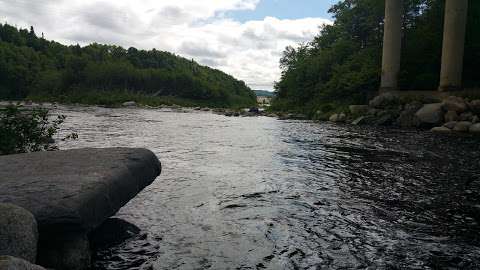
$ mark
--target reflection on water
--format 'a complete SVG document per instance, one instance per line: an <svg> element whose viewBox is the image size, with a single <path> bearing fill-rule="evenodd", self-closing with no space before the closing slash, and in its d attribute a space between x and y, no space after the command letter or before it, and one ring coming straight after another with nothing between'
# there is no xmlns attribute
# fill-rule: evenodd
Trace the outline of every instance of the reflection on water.
<svg viewBox="0 0 480 270"><path fill-rule="evenodd" d="M439 136L422 132L364 128L298 121L280 121L270 118L230 118L209 113L130 109L81 108L62 108L58 111L67 115L66 127L79 133L80 139L75 142L61 142L61 148L128 146L150 148L160 157L164 168L161 177L119 212L118 216L140 227L144 233L118 246L97 252L97 269L378 269L440 269L445 268L480 269L480 172L480 140L473 137Z"/></svg>

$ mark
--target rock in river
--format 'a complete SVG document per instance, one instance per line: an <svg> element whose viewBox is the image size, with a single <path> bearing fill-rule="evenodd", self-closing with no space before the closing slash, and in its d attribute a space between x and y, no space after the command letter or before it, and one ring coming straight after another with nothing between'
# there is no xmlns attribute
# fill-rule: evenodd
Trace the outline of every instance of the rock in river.
<svg viewBox="0 0 480 270"><path fill-rule="evenodd" d="M452 132L452 130L444 126L440 127L435 127L431 129L431 132L438 133L448 133Z"/></svg>
<svg viewBox="0 0 480 270"><path fill-rule="evenodd" d="M421 125L434 125L442 123L444 119L444 114L442 108L443 104L441 103L435 103L431 104L425 104L418 112L417 110L416 116L419 120Z"/></svg>
<svg viewBox="0 0 480 270"><path fill-rule="evenodd" d="M0 203L0 255L7 255L21 258L35 264L37 253L38 234L37 223L33 215L25 209L12 204L4 204Z"/></svg>
<svg viewBox="0 0 480 270"><path fill-rule="evenodd" d="M468 106L464 99L460 97L452 96L451 96L444 100L444 109L448 111L454 111L460 114L461 113L465 112L468 108Z"/></svg>
<svg viewBox="0 0 480 270"><path fill-rule="evenodd" d="M136 102L134 101L127 101L129 102L124 102L122 105L122 106L127 107L133 107L137 106Z"/></svg>
<svg viewBox="0 0 480 270"><path fill-rule="evenodd" d="M478 124L474 124L471 126L470 127L469 131L472 133L480 134L480 123L476 123Z"/></svg>
<svg viewBox="0 0 480 270"><path fill-rule="evenodd" d="M468 132L472 124L471 122L463 121L462 122L458 122L455 126L453 130L455 131L462 132Z"/></svg>
<svg viewBox="0 0 480 270"><path fill-rule="evenodd" d="M10 256L0 256L0 270L45 270L44 268L37 265L32 264L29 262L22 259L17 258Z"/></svg>
<svg viewBox="0 0 480 270"><path fill-rule="evenodd" d="M89 265L89 246L87 234L113 215L123 206L143 189L154 181L161 171L161 166L159 160L151 151L143 149L113 148L111 149L84 149L50 152L42 152L5 156L0 156L0 203L12 203L20 206L31 212L37 220L39 231L39 245L38 264L51 268L60 269L86 269Z"/></svg>

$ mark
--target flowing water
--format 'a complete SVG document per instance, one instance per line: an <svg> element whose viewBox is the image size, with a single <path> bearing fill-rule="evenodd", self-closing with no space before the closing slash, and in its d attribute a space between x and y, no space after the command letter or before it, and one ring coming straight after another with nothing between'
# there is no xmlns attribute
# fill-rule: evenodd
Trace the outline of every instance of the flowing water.
<svg viewBox="0 0 480 270"><path fill-rule="evenodd" d="M434 135L424 132L336 125L303 121L281 121L271 118L230 118L206 112L135 109L110 109L91 107L62 107L55 112L67 115L64 132L78 131L79 141L60 142L61 149L88 147L146 147L155 152L162 162L163 172L155 182L119 211L117 216L141 227L142 233L124 243L96 252L96 269L480 269L480 168L479 139L471 136Z"/></svg>

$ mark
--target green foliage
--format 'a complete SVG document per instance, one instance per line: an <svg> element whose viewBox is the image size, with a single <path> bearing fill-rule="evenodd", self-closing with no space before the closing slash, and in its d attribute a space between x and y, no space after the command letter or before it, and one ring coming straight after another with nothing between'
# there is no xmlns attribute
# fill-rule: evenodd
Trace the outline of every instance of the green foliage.
<svg viewBox="0 0 480 270"><path fill-rule="evenodd" d="M62 115L52 120L49 117L48 110L40 109L22 109L21 107L11 105L0 110L0 155L5 155L19 153L23 153L39 151L53 150L57 149L55 145L51 143L53 137L57 132L66 117ZM70 134L69 138L76 138L77 134Z"/></svg>
<svg viewBox="0 0 480 270"><path fill-rule="evenodd" d="M16 28L6 24L0 24L0 99L23 99L29 96L34 97L42 96L52 99L65 101L65 97L99 96L113 100L107 103L112 103L123 99L114 97L116 93L128 93L146 98L161 96L170 99L174 98L190 100L199 103L207 103L220 104L225 107L236 106L250 106L255 104L255 95L244 83L218 70L202 66L191 60L186 59L167 52L152 50L148 51L131 48L127 50L121 47L97 44L92 44L86 47L74 46L65 46L55 42L36 37L33 27L30 31Z"/></svg>
<svg viewBox="0 0 480 270"><path fill-rule="evenodd" d="M335 19L334 24L323 27L319 35L307 44L301 44L299 48L287 47L280 62L282 73L281 79L275 86L277 96L272 105L273 110L302 112L308 114L322 110L322 104L335 104L339 106L350 104L365 104L377 91L380 83L382 46L383 40L384 0L344 0L333 6L330 10ZM441 62L443 27L444 1L436 0L404 0L404 33L402 55L402 72L400 76L400 88L412 90L432 90L438 87ZM466 44L465 49L464 84L466 88L480 88L477 65L480 61L480 36L477 31L480 27L480 1L470 0Z"/></svg>

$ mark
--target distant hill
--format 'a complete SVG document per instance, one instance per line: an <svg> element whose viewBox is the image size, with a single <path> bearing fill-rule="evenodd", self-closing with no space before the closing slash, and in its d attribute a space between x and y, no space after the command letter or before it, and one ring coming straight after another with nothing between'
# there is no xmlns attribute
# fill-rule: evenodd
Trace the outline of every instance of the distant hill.
<svg viewBox="0 0 480 270"><path fill-rule="evenodd" d="M253 90L253 91L256 95L258 97L272 97L274 96L274 92L272 92L264 90Z"/></svg>
<svg viewBox="0 0 480 270"><path fill-rule="evenodd" d="M194 61L166 52L153 49L149 51L95 43L84 47L78 46L66 46L54 41L50 41L36 35L33 27L27 30L0 23L0 99L47 99L53 101L109 105L131 100L149 103L155 100L161 103L163 100L188 101L192 104L220 107L233 107L250 106L256 103L254 93L245 83L219 70L200 65Z"/></svg>

